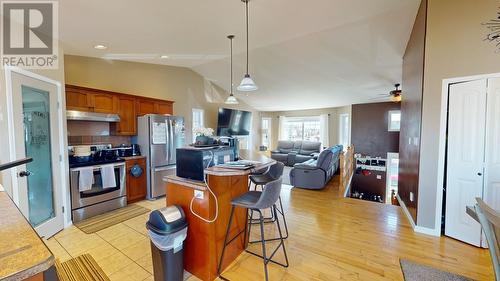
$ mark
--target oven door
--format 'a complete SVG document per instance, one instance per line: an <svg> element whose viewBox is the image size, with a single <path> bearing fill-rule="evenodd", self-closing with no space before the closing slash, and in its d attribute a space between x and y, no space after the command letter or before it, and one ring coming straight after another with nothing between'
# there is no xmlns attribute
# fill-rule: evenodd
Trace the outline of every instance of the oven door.
<svg viewBox="0 0 500 281"><path fill-rule="evenodd" d="M94 176L94 182L91 189L81 192L79 189L79 179L80 169L78 168L70 169L70 180L72 207L73 210L98 203L124 196L126 195L125 174L125 163L120 163L115 165L114 169L115 173L115 179L116 185L113 187L103 188L101 174L100 166L94 166L93 174Z"/></svg>

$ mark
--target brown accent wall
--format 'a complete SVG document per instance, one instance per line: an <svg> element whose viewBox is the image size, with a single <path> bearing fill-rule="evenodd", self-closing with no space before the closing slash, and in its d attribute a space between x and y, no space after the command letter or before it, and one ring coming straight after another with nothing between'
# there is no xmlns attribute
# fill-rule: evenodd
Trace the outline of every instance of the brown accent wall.
<svg viewBox="0 0 500 281"><path fill-rule="evenodd" d="M359 153L375 157L379 156L383 158L387 158L387 152L399 152L399 132L388 132L388 112L391 110L400 110L400 103L384 102L382 103L358 104L352 106L351 142L353 143L355 149L355 153Z"/></svg>
<svg viewBox="0 0 500 281"><path fill-rule="evenodd" d="M399 173L398 192L400 197L408 209L416 223L417 217L418 186L420 151L423 85L425 48L427 1L422 0L403 59L403 75L402 88L403 92L401 106L402 117L400 135ZM414 197L413 201L410 200L410 193L413 193Z"/></svg>
<svg viewBox="0 0 500 281"><path fill-rule="evenodd" d="M399 132L388 132L388 112L392 110L400 110L400 103L384 102L382 103L358 104L352 106L352 110L351 141L354 146L355 152L374 157L386 158L388 152L399 152ZM354 191L379 195L384 199L386 195L386 172L371 171L371 175L366 176L361 174L355 174L353 177L351 190ZM379 180L376 176L380 176Z"/></svg>

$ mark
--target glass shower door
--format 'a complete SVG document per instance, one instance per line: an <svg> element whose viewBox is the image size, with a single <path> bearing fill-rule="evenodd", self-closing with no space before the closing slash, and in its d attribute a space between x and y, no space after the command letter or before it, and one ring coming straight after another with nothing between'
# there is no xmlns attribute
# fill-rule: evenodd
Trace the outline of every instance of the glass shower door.
<svg viewBox="0 0 500 281"><path fill-rule="evenodd" d="M27 164L27 170L26 174L27 180L28 206L29 210L29 221L35 227L55 216L52 173L50 121L50 109L49 92L43 91L22 85L22 100L23 114L25 151L26 155L33 158L33 162Z"/></svg>

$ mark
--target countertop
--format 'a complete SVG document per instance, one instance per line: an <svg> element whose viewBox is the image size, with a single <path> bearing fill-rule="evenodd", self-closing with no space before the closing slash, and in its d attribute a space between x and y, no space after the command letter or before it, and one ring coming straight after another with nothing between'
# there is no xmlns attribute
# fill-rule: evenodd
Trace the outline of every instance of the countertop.
<svg viewBox="0 0 500 281"><path fill-rule="evenodd" d="M247 150L240 150L240 158L244 160L258 161L261 164L254 165L256 166L250 169L242 170L227 168L217 167L215 166L205 169L205 173L209 175L220 176L236 176L247 175L254 172L262 169L267 168L276 163L276 161L258 152ZM183 178L174 175L164 176L163 181L175 183L187 186L195 189L202 190L206 189L205 183L201 181L196 181Z"/></svg>
<svg viewBox="0 0 500 281"><path fill-rule="evenodd" d="M48 269L54 264L54 256L34 230L7 194L1 190L0 195L0 281L22 280L31 277Z"/></svg>
<svg viewBox="0 0 500 281"><path fill-rule="evenodd" d="M134 156L120 157L126 161L130 160L134 160L139 159L146 158L146 156L140 155L136 156Z"/></svg>

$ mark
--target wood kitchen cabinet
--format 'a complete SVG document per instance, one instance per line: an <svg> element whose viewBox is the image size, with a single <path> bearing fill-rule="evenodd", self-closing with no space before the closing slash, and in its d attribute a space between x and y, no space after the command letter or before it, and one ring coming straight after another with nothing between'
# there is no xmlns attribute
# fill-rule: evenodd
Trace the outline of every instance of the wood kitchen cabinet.
<svg viewBox="0 0 500 281"><path fill-rule="evenodd" d="M82 87L70 85L66 85L66 106L67 110L71 110L86 111L104 113L118 113L118 101L115 95L108 93L104 91L98 90Z"/></svg>
<svg viewBox="0 0 500 281"><path fill-rule="evenodd" d="M155 104L155 113L158 114L173 114L173 107L171 102L158 102L156 103Z"/></svg>
<svg viewBox="0 0 500 281"><path fill-rule="evenodd" d="M163 100L126 94L71 85L66 84L66 106L67 110L73 110L90 112L109 113L118 114L120 118L120 122L110 123L110 131L112 135L116 135L133 136L137 134L137 116L141 116L147 114L173 114L173 101Z"/></svg>
<svg viewBox="0 0 500 281"><path fill-rule="evenodd" d="M91 111L91 105L92 103L91 98L91 94L87 91L86 91L66 85L66 106L67 110L90 111Z"/></svg>
<svg viewBox="0 0 500 281"><path fill-rule="evenodd" d="M136 98L129 96L122 95L122 96L117 97L118 101L118 113L120 118L120 122L115 123L111 123L110 127L112 135L124 135L133 136L137 134L137 126L136 103Z"/></svg>
<svg viewBox="0 0 500 281"><path fill-rule="evenodd" d="M143 98L138 98L136 103L137 115L138 116L146 115L147 114L151 114L155 113L155 104L154 100L147 99Z"/></svg>
<svg viewBox="0 0 500 281"><path fill-rule="evenodd" d="M101 93L92 93L91 96L92 107L94 112L105 113L118 113L118 98L116 95Z"/></svg>
<svg viewBox="0 0 500 281"><path fill-rule="evenodd" d="M145 156L141 157L133 157L126 160L126 175L127 197L127 203L131 203L139 201L145 199L147 192L146 161L146 157ZM131 172L132 168L137 164L142 170L142 174L138 177L134 177Z"/></svg>

